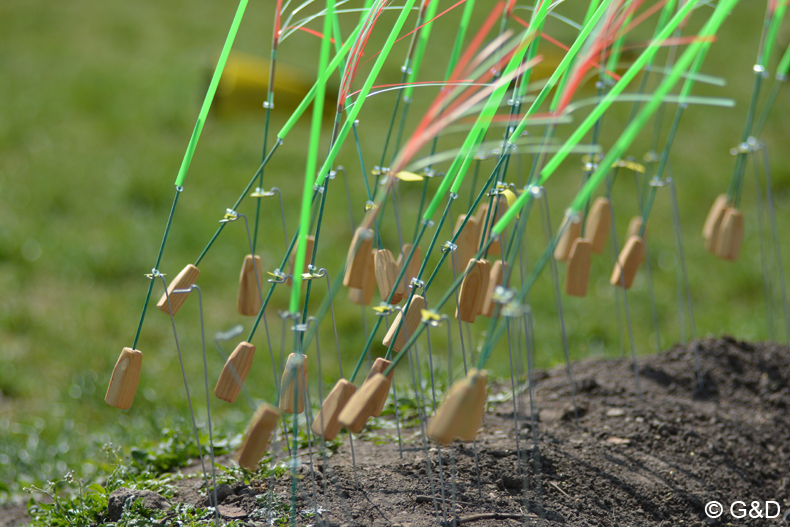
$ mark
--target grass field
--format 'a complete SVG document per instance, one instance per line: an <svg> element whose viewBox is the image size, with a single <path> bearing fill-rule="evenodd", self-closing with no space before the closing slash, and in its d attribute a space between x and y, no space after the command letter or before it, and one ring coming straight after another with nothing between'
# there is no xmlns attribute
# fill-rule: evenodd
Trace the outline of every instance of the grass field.
<svg viewBox="0 0 790 527"><path fill-rule="evenodd" d="M133 2L6 0L0 6L0 329L0 501L18 494L23 486L55 478L70 470L90 478L109 469L100 448L109 442L126 447L154 444L188 416L169 319L151 306L138 347L145 355L143 375L134 407L124 414L103 404L108 377L122 347L131 346L147 285L173 196L173 183L215 60L235 10L234 2ZM671 159L678 191L698 335L728 333L747 339L785 338L776 303L773 334L766 320L755 211L754 175L749 168L743 207L747 217L746 239L739 262L725 263L705 252L699 231L715 195L726 191L734 161L729 151L740 139L753 79L752 68L765 6L743 1L724 27L702 70L728 80L725 88L700 85L696 93L734 98L735 109L691 108L685 113ZM196 257L261 161L264 110L257 108L214 117L207 124L191 167L160 270L172 276ZM200 267L212 385L223 362L211 343L214 333L238 324L251 325L234 311L239 268L248 247L243 227L238 223L224 232ZM618 337L614 313L614 290L608 283L611 262L607 253L593 262L591 293L586 299L563 298L572 358L628 352ZM679 341L674 253L668 196L660 193L648 232L662 348ZM769 147L780 234L786 243L790 208L789 101L783 91L762 136ZM295 230L308 132L305 118L266 168L265 187L278 186L283 191L289 235ZM341 177L331 187L319 256L320 264L335 274L351 240L351 225ZM547 273L531 295L540 367L562 361L563 354L550 277ZM393 92L372 98L359 121L367 169L378 164L395 96ZM190 301L177 317L192 395L204 399L197 303ZM235 48L266 57L271 36L271 3L253 3L243 24ZM638 353L655 352L652 317L644 272L629 295ZM343 292L336 305L344 361L353 362L365 342L359 308L347 302ZM581 165L576 157L547 185L555 228L581 181ZM264 209L259 246L266 270L276 268L285 248L277 209L272 200ZM278 60L313 76L319 39L300 31L283 42ZM459 13L452 12L435 28L424 74L429 81L443 73ZM274 389L263 332L257 334L260 358L254 365L247 383L254 397L273 401ZM246 406L211 402L218 427L228 438L240 433L250 411ZM614 191L619 233L637 209L632 175L624 172ZM355 225L361 219L364 190L355 151L348 147L339 160L348 170ZM413 232L420 186L401 186L403 230ZM628 116L630 105L622 104L604 118L602 144L610 146ZM287 308L287 293L279 291L268 311L274 348L279 354L280 328L278 310ZM382 73L381 83L398 82L407 40L402 41ZM413 126L436 91L417 91L408 124ZM544 242L537 214L528 232L532 256ZM574 34L555 19L546 31L562 41ZM277 105L275 93L274 133L290 114L290 107ZM321 330L323 354L334 353L330 323ZM650 126L631 153L640 159L649 146ZM390 210L382 236L392 244L397 240ZM504 352L491 367L498 376L509 371ZM331 384L339 373L326 359L323 377ZM652 26L634 34L634 44L648 39ZM247 200L239 210L254 218L254 201ZM789 42L784 32L775 61ZM453 137L439 141L448 148L458 140ZM494 164L482 161L481 175ZM527 171L531 158L517 161ZM785 262L790 262L790 249L785 242ZM668 106L665 129L675 107ZM449 279L436 286L442 292Z"/></svg>

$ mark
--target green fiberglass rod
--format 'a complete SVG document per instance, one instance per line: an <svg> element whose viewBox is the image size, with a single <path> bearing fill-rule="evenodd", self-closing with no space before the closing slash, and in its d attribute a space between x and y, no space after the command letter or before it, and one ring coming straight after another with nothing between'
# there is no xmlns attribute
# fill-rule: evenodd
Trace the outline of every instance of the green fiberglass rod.
<svg viewBox="0 0 790 527"><path fill-rule="evenodd" d="M530 116L534 114L564 73L565 73L570 66L589 35L595 27L612 2L612 0L605 0L596 10L584 26L571 47L553 73L516 128L511 135L511 138L518 138L523 132L526 127Z"/></svg>
<svg viewBox="0 0 790 527"><path fill-rule="evenodd" d="M540 184L547 180L587 132L617 98L630 82L655 54L663 43L682 22L700 0L691 0L678 11L646 49L637 59L610 91L565 142L559 150L541 171ZM499 235L509 222L514 218L518 211L529 198L529 193L524 192L491 230ZM678 75L682 75L685 71L677 71ZM634 130L630 126L625 130ZM655 96L650 104L656 101ZM699 45L692 48L699 49ZM675 67L671 72L676 72ZM526 122L522 121L521 127ZM657 103L661 102L662 96ZM634 134L638 133L637 129ZM702 44L698 42L694 44Z"/></svg>
<svg viewBox="0 0 790 527"><path fill-rule="evenodd" d="M182 186L205 122L219 82L246 8L248 0L241 0L238 7L221 53L202 106L180 168L178 174L175 184L177 186Z"/></svg>
<svg viewBox="0 0 790 527"><path fill-rule="evenodd" d="M704 42L698 41L690 45L655 92L653 98L640 112L621 135L613 147L581 190L571 205L571 209L579 212L592 192L605 178L608 172L608 168L626 149L662 102L663 97L671 90L698 54ZM738 0L723 0L718 5L698 36L705 37L714 35ZM542 270L548 261L556 242L555 238L532 270L518 296L518 301L523 301ZM503 334L506 325L504 320L497 320L495 332L489 329L487 339L481 352L481 358L490 356L492 348ZM499 224L504 222L504 217L492 230L501 232L502 228ZM525 195L532 196L532 192L526 191ZM514 205L510 210L518 208ZM532 201L526 199L524 203ZM485 365L481 362L480 367Z"/></svg>
<svg viewBox="0 0 790 527"><path fill-rule="evenodd" d="M471 152L482 139L491 121L491 117L495 113L508 86L504 84L496 89L487 102L480 114L475 124L469 132L459 153L448 170L428 207L423 215L423 221L429 221L444 198L451 185L454 186L452 192L456 192L463 180L465 175L464 166L468 167L471 162ZM535 35L535 30L525 30L520 47L511 59L505 70L504 75L510 74L517 69L528 49L526 45ZM535 18L537 26L544 19L548 10L548 2L544 2ZM455 180L451 177L456 171Z"/></svg>
<svg viewBox="0 0 790 527"><path fill-rule="evenodd" d="M316 96L318 83L323 83L325 84L334 71L338 68L342 60L351 48L355 41L364 24L364 18L356 27L344 44L329 63L328 67L321 73L318 79L311 89L285 124L277 134L278 139L283 140L288 134L293 127Z"/></svg>
<svg viewBox="0 0 790 527"><path fill-rule="evenodd" d="M541 172L541 177L545 179L550 176L559 165L568 155L572 147L576 145L586 133L603 114L630 82L645 66L657 52L666 40L685 19L691 11L698 4L700 0L690 0L679 10L643 52L639 56L604 98L599 105L595 107L591 113L564 144L560 151L554 155Z"/></svg>
<svg viewBox="0 0 790 527"><path fill-rule="evenodd" d="M372 87L374 82L391 50L416 0L407 0L385 43L370 72L360 92L354 102L352 109L342 127L324 163L318 173L315 185L320 186L328 175L329 171L357 117Z"/></svg>
<svg viewBox="0 0 790 527"><path fill-rule="evenodd" d="M326 90L326 78L321 75L326 69L329 59L331 39L327 36L332 32L332 20L334 16L334 0L327 0L327 11L324 17L324 24L323 29L325 37L322 41L319 58L318 73L319 79L316 85L316 94L313 104L313 110L311 128L305 172L305 181L303 191L299 235L295 259L293 282L289 310L294 314L297 310L301 293L302 275L301 271L304 267L306 243L309 228L312 190L311 183L317 162L318 150L320 146L321 128L324 102Z"/></svg>
<svg viewBox="0 0 790 527"><path fill-rule="evenodd" d="M408 85L403 94L404 101L410 101L414 88L413 83L417 81L423 57L431 32L433 24L433 20L438 10L439 0L434 0L427 6L425 17L428 20L419 31L419 39L416 45L414 53L408 72ZM474 4L474 0L468 0L468 3Z"/></svg>

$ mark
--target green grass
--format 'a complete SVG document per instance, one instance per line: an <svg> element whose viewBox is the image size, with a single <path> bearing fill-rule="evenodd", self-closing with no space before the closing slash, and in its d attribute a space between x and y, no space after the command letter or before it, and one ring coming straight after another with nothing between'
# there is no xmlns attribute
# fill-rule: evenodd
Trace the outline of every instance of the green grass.
<svg viewBox="0 0 790 527"><path fill-rule="evenodd" d="M107 443L147 452L168 437L164 430L181 430L188 414L169 318L151 307L138 347L145 354L142 378L133 409L124 413L104 405L103 396L120 348L131 345L148 282L142 275L152 268L173 196L173 183L207 83L207 70L219 51L233 15L234 2L60 2L6 0L0 9L0 226L0 501L19 495L23 486L59 479L70 470L90 483L114 470L101 453ZM746 239L739 262L723 263L704 251L699 232L714 196L726 190L734 161L728 152L740 138L753 78L752 70L763 10L744 2L726 23L702 70L728 79L727 88L698 87L694 93L735 98L736 109L688 108L673 149L672 164L678 191L698 335L730 333L746 339L768 339L754 210L754 175L748 171L743 206L747 216ZM161 268L170 278L195 258L260 162L264 112L260 110L208 121L188 175ZM235 314L236 278L248 243L241 222L228 227L201 265L211 386L223 364L211 342L215 333L242 322L247 332L252 322ZM614 289L607 284L611 265L608 252L594 260L589 297L563 299L572 358L621 354L614 314ZM649 237L662 346L680 340L676 310L675 265L668 198L661 190L651 219ZM290 236L296 224L308 131L306 118L291 134L266 171L265 187L278 186L284 194ZM790 130L786 93L782 93L762 137L769 144L780 228L790 220L790 158L783 149ZM330 187L318 262L335 274L352 236L341 176ZM539 366L550 366L563 358L551 283L547 272L532 293ZM201 422L206 418L197 303L191 298L176 320L193 397ZM361 114L361 138L367 170L378 164L394 98L393 92L372 98ZM365 342L358 307L348 303L342 291L335 303L346 376ZM254 4L241 28L235 49L267 56L271 31L270 6ZM582 179L579 161L570 159L547 184L554 228ZM629 296L638 353L651 352L652 315L643 271ZM267 271L277 266L284 250L278 205L266 201L259 247ZM254 339L259 351L247 384L255 398L274 401L273 379L262 327ZM299 32L282 44L278 60L311 74L319 40ZM434 29L424 79L443 73L459 11ZM234 406L212 399L212 412L220 435L230 439L241 432L252 410L240 399ZM622 171L614 191L618 233L623 233L636 205L632 175ZM364 189L355 150L349 145L341 151L339 162L349 169L355 223L361 220ZM320 335L325 394L338 376L331 325L327 319ZM413 233L420 184L401 185L403 233ZM617 103L604 119L602 143L610 146L628 116L630 105ZM279 357L281 324L276 312L287 307L288 290L278 290L268 311L274 349ZM397 82L408 39L397 45L380 83ZM533 262L544 241L537 213L528 228L528 251ZM434 91L417 89L408 124L413 128ZM398 243L391 206L387 208L383 235L386 245ZM502 377L509 371L505 346L497 348L491 368ZM532 160L526 158L513 161L509 180L522 182ZM546 31L567 43L573 35L565 26L551 19ZM291 112L275 98L272 134ZM446 354L443 329L433 332L435 354ZM631 153L640 158L650 142L647 129ZM239 211L254 217L254 201L246 200ZM434 298L450 284L444 276L436 284ZM775 312L776 338L783 339L779 310ZM460 136L440 139L440 147L450 148ZM185 462L187 455L178 450L170 467ZM480 164L481 178L494 164L489 159ZM323 297L324 283L316 283L316 303ZM452 340L459 365L457 327ZM453 213L469 200L466 189ZM545 42L541 47L550 60L552 50ZM632 40L647 40L647 29ZM668 106L665 127L675 110ZM319 371L311 357L311 376ZM410 380L404 367L400 381Z"/></svg>

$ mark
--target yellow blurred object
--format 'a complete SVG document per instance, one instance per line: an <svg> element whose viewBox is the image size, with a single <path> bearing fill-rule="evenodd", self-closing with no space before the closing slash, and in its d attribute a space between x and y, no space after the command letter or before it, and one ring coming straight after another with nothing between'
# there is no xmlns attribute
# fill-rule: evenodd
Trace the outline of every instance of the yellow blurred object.
<svg viewBox="0 0 790 527"><path fill-rule="evenodd" d="M236 51L231 51L216 92L213 109L216 114L222 116L258 111L263 112L267 95L270 71L270 61L257 56ZM274 107L292 110L298 106L313 86L314 80L306 71L278 62L276 65L273 97ZM325 115L333 116L336 110L337 88L327 85ZM213 71L213 67L206 73L209 80Z"/></svg>

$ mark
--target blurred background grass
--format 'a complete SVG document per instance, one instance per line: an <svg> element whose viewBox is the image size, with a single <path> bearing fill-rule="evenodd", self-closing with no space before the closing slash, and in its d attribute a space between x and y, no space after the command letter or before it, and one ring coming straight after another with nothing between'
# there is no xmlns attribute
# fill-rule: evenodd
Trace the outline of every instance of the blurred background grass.
<svg viewBox="0 0 790 527"><path fill-rule="evenodd" d="M122 347L131 346L148 282L142 275L152 268L173 196L173 183L214 64L235 10L234 1L133 2L7 0L0 4L0 336L0 498L4 500L24 486L74 470L89 477L104 470L98 449L108 442L129 446L153 441L188 415L169 318L150 308L138 347L145 353L143 373L133 409L124 413L104 405L103 398L112 368ZM764 12L762 2L742 2L723 28L702 70L728 79L725 89L698 85L695 93L734 98L735 109L693 107L686 110L672 154L698 335L728 333L747 339L785 338L777 303L772 334L766 314L755 213L754 173L749 167L742 206L747 216L746 239L738 262L722 262L704 251L699 230L715 195L726 191L734 161L728 152L740 139L753 80L752 69ZM260 162L264 111L259 105L211 115L189 172L160 269L171 277L195 259ZM613 288L607 283L612 263L608 251L594 260L588 298L563 297L571 357L616 356L628 351L627 336L618 337ZM201 265L211 386L224 363L210 344L214 334L241 322L247 332L252 321L235 314L238 272L248 244L242 224L228 227ZM662 348L682 339L677 316L675 254L667 190L660 190L650 224L649 241ZM303 119L266 169L264 187L278 186L284 194L289 235L295 230L308 130ZM780 235L787 242L785 227L790 216L787 93L782 93L762 137L770 148ZM335 275L351 240L351 226L342 177L331 184L317 262ZM546 367L562 360L563 352L549 272L532 291L538 366ZM395 94L373 96L360 117L360 136L367 169L378 164ZM177 320L193 398L204 398L197 302L189 300ZM234 49L265 57L270 46L273 2L251 2ZM346 374L365 343L359 307L347 301L343 290L335 304ZM643 269L629 295L637 353L656 351L648 289ZM435 26L421 78L438 79L444 72L460 12L457 8ZM278 266L284 247L278 203L265 201L258 245L266 270ZM320 39L299 31L281 44L279 63L312 78ZM579 159L570 159L547 185L554 228L582 179ZM274 400L274 385L263 329L255 336L259 354L246 384L256 398ZM633 175L622 171L613 194L619 234L637 211ZM348 168L354 223L361 219L365 193L355 150L348 146L338 161ZM233 406L211 401L218 428L230 434L239 433L251 412L241 399ZM413 231L421 184L401 184L402 226L408 238ZM325 390L338 378L331 327L327 318L321 331ZM631 106L623 103L605 115L601 144L610 145L623 126ZM267 312L275 354L279 354L281 324L276 312L286 307L288 289L278 290ZM377 84L398 82L407 39L397 45ZM437 89L417 89L406 129L411 130ZM537 208L528 229L528 254L532 261L544 242ZM292 110L275 96L271 133L278 130ZM395 250L397 238L391 206L385 215L384 244ZM507 348L501 345L490 366L498 376L508 373ZM523 183L531 158L511 164L508 181ZM574 30L552 19L546 32L568 43ZM368 49L377 49L394 14L384 16ZM639 159L649 149L650 125L630 152ZM646 41L652 31L652 20L628 37L633 44ZM585 6L571 5L558 10L578 21ZM453 213L459 214L472 189L468 185ZM253 218L254 202L247 199L239 210ZM541 49L549 64L557 54L544 42ZM476 345L487 323L478 321L473 330ZM442 331L435 335L435 349L447 350ZM347 35L357 15L344 15L343 28ZM450 283L445 275L437 283L433 299ZM440 148L456 145L459 135L440 140ZM481 162L480 175L488 175L492 161ZM691 19L690 31L704 20L698 13ZM782 32L777 60L789 40ZM326 289L316 284L315 307Z"/></svg>

